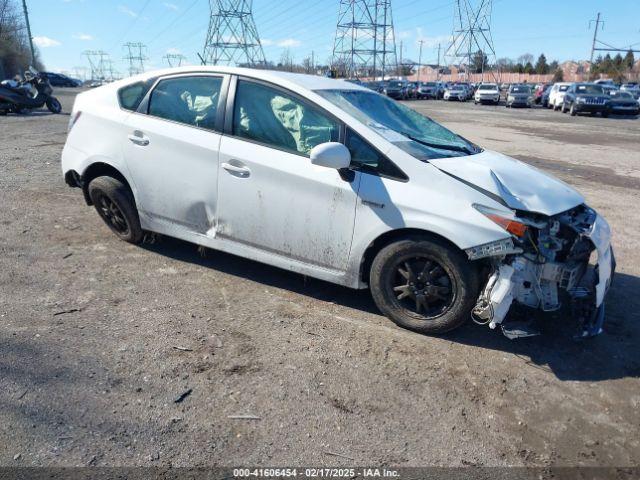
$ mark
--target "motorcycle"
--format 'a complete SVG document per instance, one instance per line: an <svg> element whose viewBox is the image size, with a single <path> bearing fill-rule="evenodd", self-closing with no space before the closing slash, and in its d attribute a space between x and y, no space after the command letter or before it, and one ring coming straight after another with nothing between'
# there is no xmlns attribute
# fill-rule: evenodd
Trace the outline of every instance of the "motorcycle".
<svg viewBox="0 0 640 480"><path fill-rule="evenodd" d="M42 74L31 67L25 72L23 81L16 81L6 80L0 83L0 115L5 115L8 113L21 113L27 110L38 109L46 105L49 111L55 114L61 113L62 107L58 99L52 96L53 90L47 78ZM32 93L35 89L35 95Z"/></svg>

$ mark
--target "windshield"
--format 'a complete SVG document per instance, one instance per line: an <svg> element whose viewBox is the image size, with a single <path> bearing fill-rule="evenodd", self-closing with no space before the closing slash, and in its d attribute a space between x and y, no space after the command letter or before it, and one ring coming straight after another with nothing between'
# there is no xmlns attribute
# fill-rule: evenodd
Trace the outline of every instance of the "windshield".
<svg viewBox="0 0 640 480"><path fill-rule="evenodd" d="M512 93L530 93L530 91L529 87L523 86L513 86L511 90Z"/></svg>
<svg viewBox="0 0 640 480"><path fill-rule="evenodd" d="M480 85L479 90L497 90L497 86L495 85Z"/></svg>
<svg viewBox="0 0 640 480"><path fill-rule="evenodd" d="M569 86L570 85L562 85L560 86L559 87L559 91L563 92L568 90Z"/></svg>
<svg viewBox="0 0 640 480"><path fill-rule="evenodd" d="M633 95L627 92L619 91L613 91L609 94L613 97L625 99L634 99Z"/></svg>
<svg viewBox="0 0 640 480"><path fill-rule="evenodd" d="M404 84L401 82L390 82L388 85L388 87L395 88L402 88Z"/></svg>
<svg viewBox="0 0 640 480"><path fill-rule="evenodd" d="M480 153L481 149L468 141L414 110L379 94L373 92L352 90L320 90L315 92L375 131L384 138L413 156L424 161L431 159L462 156Z"/></svg>
<svg viewBox="0 0 640 480"><path fill-rule="evenodd" d="M602 94L604 93L603 89L600 85L588 84L580 85L580 84L576 86L576 92L579 94Z"/></svg>

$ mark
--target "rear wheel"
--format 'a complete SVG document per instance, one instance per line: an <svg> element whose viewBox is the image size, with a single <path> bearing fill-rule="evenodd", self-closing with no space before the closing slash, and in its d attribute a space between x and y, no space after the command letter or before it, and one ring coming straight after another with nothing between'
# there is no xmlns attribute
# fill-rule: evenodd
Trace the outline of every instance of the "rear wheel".
<svg viewBox="0 0 640 480"><path fill-rule="evenodd" d="M373 298L380 311L401 327L422 333L432 334L443 333L456 328L467 320L476 301L478 290L478 278L474 268L466 257L460 252L440 241L417 238L397 242L389 245L381 250L373 261L370 273L370 287Z"/></svg>
<svg viewBox="0 0 640 480"><path fill-rule="evenodd" d="M133 196L128 187L124 185L121 181L111 177L103 176L91 181L88 188L89 195L98 213L105 223L120 239L130 243L137 244L141 242L143 238L143 234Z"/></svg>

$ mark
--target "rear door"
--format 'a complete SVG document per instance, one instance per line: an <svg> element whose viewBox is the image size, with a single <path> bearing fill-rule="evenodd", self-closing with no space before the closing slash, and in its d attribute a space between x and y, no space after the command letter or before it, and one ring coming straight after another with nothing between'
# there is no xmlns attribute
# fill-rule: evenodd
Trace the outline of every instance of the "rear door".
<svg viewBox="0 0 640 480"><path fill-rule="evenodd" d="M163 78L156 85L139 108L138 113L131 114L127 121L127 136L125 140L124 156L136 189L136 198L143 223L147 223L164 232L177 233L185 230L192 233L215 235L215 227L217 204L218 162L226 87L229 77L213 74L191 74Z"/></svg>
<svg viewBox="0 0 640 480"><path fill-rule="evenodd" d="M248 79L240 79L237 83L234 106L228 110L226 134L222 139L220 151L219 190L219 218L218 235L230 241L335 271L344 271L348 263L354 226L357 192L361 174L351 172L349 177L343 178L337 170L312 165L309 156L310 149L322 143L340 140L341 123L309 101L276 86Z"/></svg>

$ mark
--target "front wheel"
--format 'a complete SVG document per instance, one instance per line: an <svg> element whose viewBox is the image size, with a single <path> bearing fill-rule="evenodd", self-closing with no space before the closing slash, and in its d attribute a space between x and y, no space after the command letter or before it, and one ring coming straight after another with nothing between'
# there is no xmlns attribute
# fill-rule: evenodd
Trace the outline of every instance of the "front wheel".
<svg viewBox="0 0 640 480"><path fill-rule="evenodd" d="M443 333L455 329L467 320L476 301L479 288L478 276L473 266L463 253L439 241L422 238L416 238L401 241L391 244L381 250L374 259L370 273L370 287L373 298L380 311L401 327L427 334Z"/></svg>
<svg viewBox="0 0 640 480"><path fill-rule="evenodd" d="M571 104L571 106L569 112L571 116L575 116L577 115L577 111L575 107L575 104Z"/></svg>
<svg viewBox="0 0 640 480"><path fill-rule="evenodd" d="M54 97L49 97L46 101L46 105L48 109L51 113L57 114L61 113L62 109L62 107L59 101Z"/></svg>

